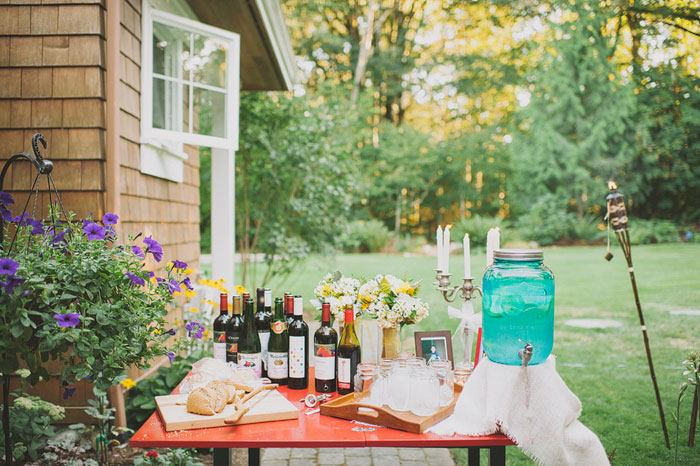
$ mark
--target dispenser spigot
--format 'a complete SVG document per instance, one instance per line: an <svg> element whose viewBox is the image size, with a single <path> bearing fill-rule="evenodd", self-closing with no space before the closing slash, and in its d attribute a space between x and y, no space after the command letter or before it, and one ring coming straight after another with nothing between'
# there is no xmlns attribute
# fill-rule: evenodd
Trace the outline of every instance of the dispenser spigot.
<svg viewBox="0 0 700 466"><path fill-rule="evenodd" d="M529 343L519 339L520 342L525 343L524 347L518 351L518 356L520 360L521 358L522 363L522 367L526 367L528 365L531 358L533 354L533 346Z"/></svg>

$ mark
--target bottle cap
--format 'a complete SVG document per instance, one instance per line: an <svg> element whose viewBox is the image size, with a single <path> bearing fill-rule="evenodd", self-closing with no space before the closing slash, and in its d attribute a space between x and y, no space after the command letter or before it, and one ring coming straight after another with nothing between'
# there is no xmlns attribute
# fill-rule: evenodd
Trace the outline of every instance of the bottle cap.
<svg viewBox="0 0 700 466"><path fill-rule="evenodd" d="M272 303L271 289L267 287L264 291L264 306L267 307L271 307Z"/></svg>
<svg viewBox="0 0 700 466"><path fill-rule="evenodd" d="M297 316L302 316L303 314L303 300L301 296L294 296L293 300L294 306L294 315Z"/></svg>
<svg viewBox="0 0 700 466"><path fill-rule="evenodd" d="M352 309L345 309L345 323L350 323L354 322L354 310Z"/></svg>
<svg viewBox="0 0 700 466"><path fill-rule="evenodd" d="M322 316L321 321L326 322L330 321L330 303L323 303L322 306Z"/></svg>
<svg viewBox="0 0 700 466"><path fill-rule="evenodd" d="M237 295L233 295L232 298L232 302L233 314L240 314L241 312L241 296Z"/></svg>

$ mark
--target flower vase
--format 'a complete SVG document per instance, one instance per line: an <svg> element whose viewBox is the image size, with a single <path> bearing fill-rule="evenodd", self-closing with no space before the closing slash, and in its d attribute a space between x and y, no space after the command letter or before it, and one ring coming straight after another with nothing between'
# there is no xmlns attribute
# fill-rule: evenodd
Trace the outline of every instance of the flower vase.
<svg viewBox="0 0 700 466"><path fill-rule="evenodd" d="M401 352L401 341L399 328L395 327L382 329L382 358L389 359L394 359L397 354Z"/></svg>

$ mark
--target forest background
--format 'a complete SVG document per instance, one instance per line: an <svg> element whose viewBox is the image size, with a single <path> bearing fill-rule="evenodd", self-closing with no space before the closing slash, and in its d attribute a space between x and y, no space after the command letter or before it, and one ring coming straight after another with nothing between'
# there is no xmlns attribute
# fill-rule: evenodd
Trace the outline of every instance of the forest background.
<svg viewBox="0 0 700 466"><path fill-rule="evenodd" d="M476 1L412 0L287 0L283 2L302 80L293 93L242 93L240 111L240 147L236 161L236 251L241 253L241 283L260 286L276 275L285 275L310 255L337 251L417 250L434 236L436 225L454 224L453 239L469 231L474 246L484 245L487 228L501 225L506 241L546 245L603 242L607 181L614 178L628 201L634 242L696 241L700 203L700 2L665 0L504 0ZM202 251L209 251L209 157L202 151Z"/></svg>

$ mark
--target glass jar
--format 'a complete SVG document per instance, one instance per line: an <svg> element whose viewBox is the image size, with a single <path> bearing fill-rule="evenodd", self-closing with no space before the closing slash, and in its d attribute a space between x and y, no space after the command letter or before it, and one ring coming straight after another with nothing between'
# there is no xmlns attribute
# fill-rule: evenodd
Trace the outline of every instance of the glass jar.
<svg viewBox="0 0 700 466"><path fill-rule="evenodd" d="M386 403L392 410L399 411L405 411L409 410L410 402L411 386L413 382L413 369L405 365L397 364L393 369L389 377L387 389L385 393L387 399Z"/></svg>
<svg viewBox="0 0 700 466"><path fill-rule="evenodd" d="M543 265L543 254L541 250L529 249L495 249L494 254L494 263L486 269L483 280L483 347L489 359L494 362L511 365L522 365L519 352L528 342L533 346L533 352L529 364L538 364L544 361L551 352L553 344L554 300L554 278L552 272Z"/></svg>
<svg viewBox="0 0 700 466"><path fill-rule="evenodd" d="M421 367L414 367L412 373L413 377L410 385L409 408L410 412L417 416L430 416L436 413L439 409L441 405L440 398L440 383L434 371L430 368L425 366Z"/></svg>
<svg viewBox="0 0 700 466"><path fill-rule="evenodd" d="M451 362L448 360L434 360L429 363L429 368L433 370L436 377L439 382L439 391L440 407L448 406L454 400L454 376L452 371Z"/></svg>
<svg viewBox="0 0 700 466"><path fill-rule="evenodd" d="M371 402L371 395L374 390L373 386L377 380L379 372L379 369L377 365L373 363L362 363L358 364L356 373L354 379L354 399L356 402L364 398L363 402Z"/></svg>

